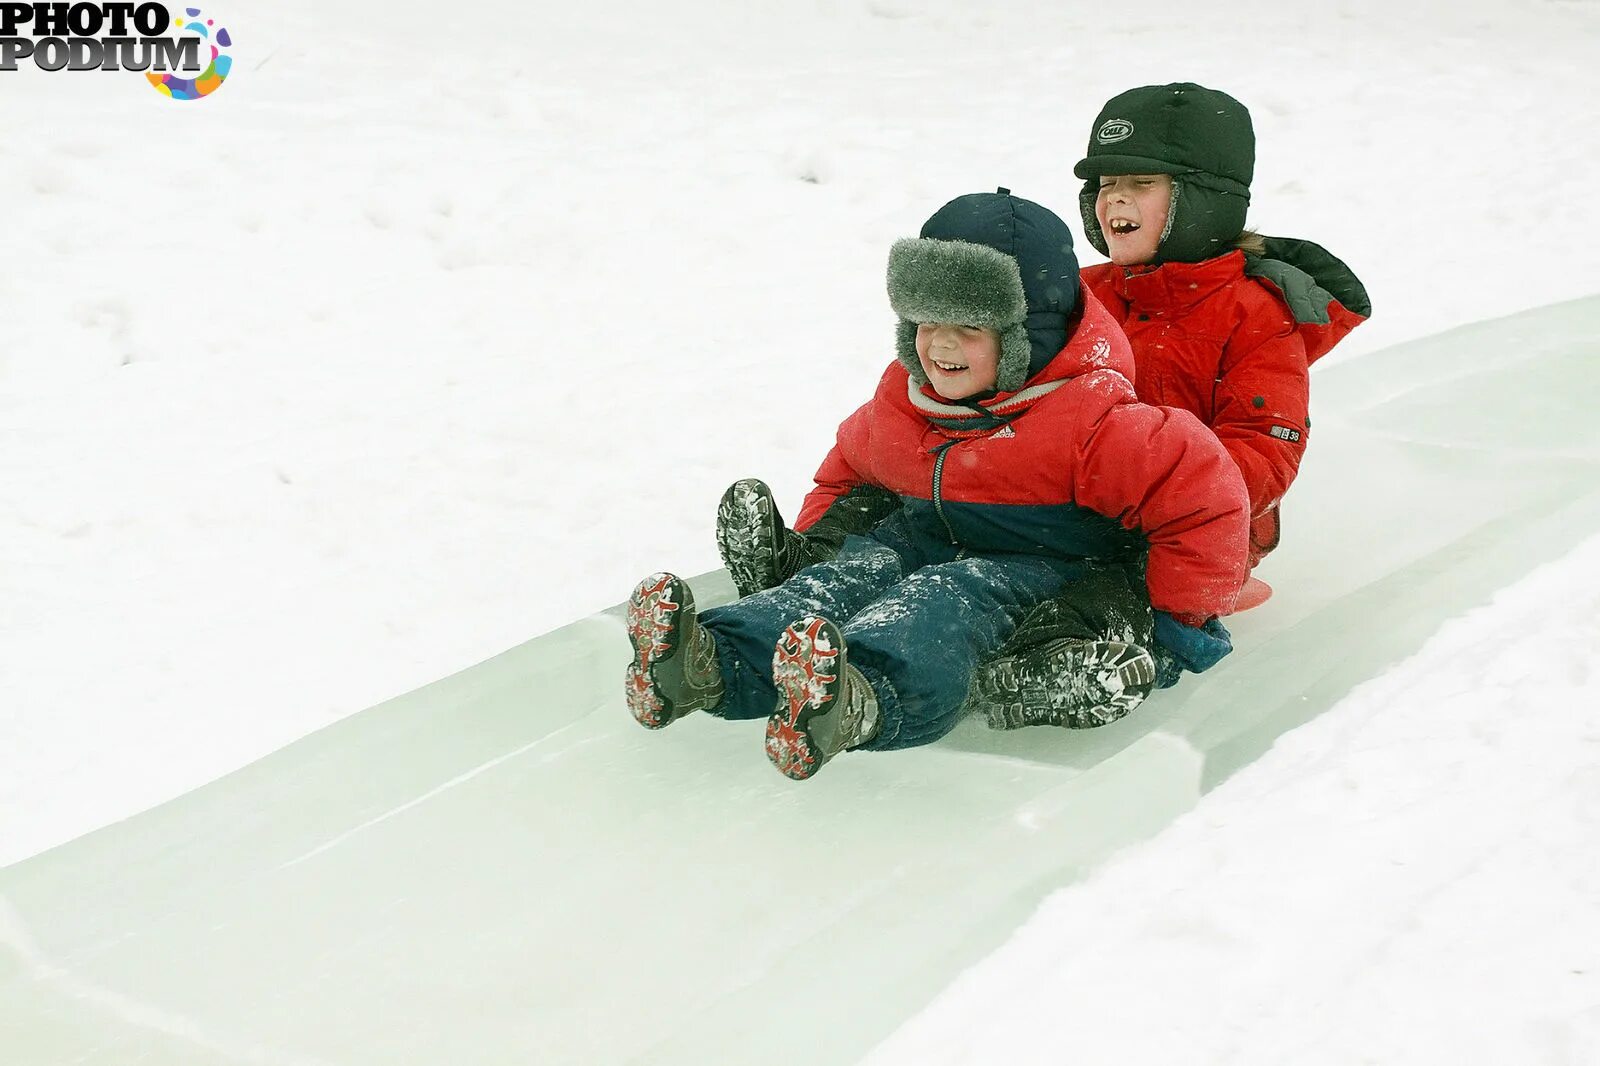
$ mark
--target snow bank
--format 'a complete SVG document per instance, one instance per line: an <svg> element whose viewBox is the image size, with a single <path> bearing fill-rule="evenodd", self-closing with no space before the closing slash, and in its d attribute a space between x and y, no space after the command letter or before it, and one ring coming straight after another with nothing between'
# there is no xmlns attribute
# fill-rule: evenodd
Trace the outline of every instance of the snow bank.
<svg viewBox="0 0 1600 1066"><path fill-rule="evenodd" d="M1118 1062L1215 1064L1512 1062L1556 1066L1600 1061L1600 689L1600 538L1592 540L1445 628L1412 658L1278 743L1272 754L1217 788L1194 811L1085 882L1055 893L1002 949L971 970L867 1060L871 1064Z"/></svg>

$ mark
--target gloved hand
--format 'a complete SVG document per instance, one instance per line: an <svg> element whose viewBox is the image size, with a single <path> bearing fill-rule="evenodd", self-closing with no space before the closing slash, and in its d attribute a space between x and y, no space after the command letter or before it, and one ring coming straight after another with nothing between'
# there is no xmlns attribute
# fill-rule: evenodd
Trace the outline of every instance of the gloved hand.
<svg viewBox="0 0 1600 1066"><path fill-rule="evenodd" d="M1167 688L1176 684L1184 670L1196 673L1204 672L1233 651L1230 633L1215 616L1199 627L1184 625L1166 612L1156 611L1154 629L1156 647L1152 650L1157 672L1156 687Z"/></svg>

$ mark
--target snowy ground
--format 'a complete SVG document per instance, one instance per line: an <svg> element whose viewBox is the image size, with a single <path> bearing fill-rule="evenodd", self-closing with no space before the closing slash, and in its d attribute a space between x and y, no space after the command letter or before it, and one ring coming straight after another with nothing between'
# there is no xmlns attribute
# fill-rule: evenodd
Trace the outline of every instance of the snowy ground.
<svg viewBox="0 0 1600 1066"><path fill-rule="evenodd" d="M710 569L711 507L728 480L755 472L796 502L837 421L863 397L889 353L881 274L887 246L950 195L1004 184L1074 217L1074 163L1099 103L1128 85L1187 78L1227 88L1252 107L1261 141L1252 221L1265 231L1320 240L1361 273L1378 309L1338 358L1506 312L1600 291L1599 210L1592 195L1600 8L1587 2L1229 4L1224 8L1161 0L1130 7L871 2L559 5L490 0L445 23L430 4L290 2L223 9L237 43L235 74L214 98L173 104L130 75L7 73L0 184L16 251L0 285L7 335L0 359L0 865L182 793L327 723L619 600L642 571ZM1424 656L1266 759L1166 839L1076 892L1109 893L1131 871L1202 870L1202 887L1176 907L1191 955L1133 918L1095 923L1097 972L1121 955L1179 975L1246 967L1245 995L1263 995L1301 973L1288 952L1251 964L1231 930L1250 897L1228 878L1250 856L1273 885L1302 875L1281 865L1282 826L1237 813L1250 788L1324 814L1307 839L1345 841L1338 782L1359 776L1358 799L1409 795L1411 767L1454 750L1414 724L1441 709L1404 687L1445 666ZM1518 855L1573 873L1558 837L1592 819L1593 776L1550 798L1564 815L1493 854L1455 849L1374 890L1388 921L1434 885L1443 904L1497 913ZM1576 767L1583 722L1511 731L1489 705L1467 713L1508 756ZM1283 939L1343 952L1367 943L1312 905L1271 915ZM1392 945L1399 974L1407 967L1472 974L1424 925ZM1583 1030L1562 1024L1504 1040L1555 1063ZM1485 798L1445 790L1415 817L1478 821ZM947 1002L1018 997L1006 975L980 971ZM1539 682L1592 688L1593 629L1573 670ZM1564 563L1570 588L1594 587L1593 548ZM1326 993L1352 1019L1374 992L1363 983ZM1462 621L1459 638L1497 645L1492 616ZM1273 1023L1315 1042L1325 1030L1283 1015ZM1572 879L1573 893L1594 914L1594 882ZM1049 937L1072 935L1048 910L1039 920ZM1461 737L1463 767L1486 738ZM1397 835L1432 822L1378 822Z"/></svg>
<svg viewBox="0 0 1600 1066"><path fill-rule="evenodd" d="M1534 1063L1569 1066L1600 1061L1600 703L1600 544L1599 537L1443 629L1418 654L1281 741L1270 755L1226 783L1158 838L1124 854L1089 881L1057 892L1001 951L968 973L867 1061L872 1064L1117 1062L1127 1064Z"/></svg>

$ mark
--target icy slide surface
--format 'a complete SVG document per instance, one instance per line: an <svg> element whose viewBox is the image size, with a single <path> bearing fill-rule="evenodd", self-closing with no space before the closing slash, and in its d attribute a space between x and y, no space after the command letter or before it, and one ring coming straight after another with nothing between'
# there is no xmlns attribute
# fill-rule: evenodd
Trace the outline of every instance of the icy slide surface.
<svg viewBox="0 0 1600 1066"><path fill-rule="evenodd" d="M854 1062L1026 919L1041 899L1125 844L1153 833L1281 736L1414 651L1439 626L1600 529L1600 427L1588 409L1600 385L1600 297L1465 328L1333 366L1315 375L1316 443L1285 517L1287 543L1263 572L1279 595L1233 624L1239 651L1204 680L1155 697L1130 720L1094 733L1036 730L997 735L972 722L927 750L843 758L805 786L780 778L761 756L761 724L691 719L657 735L637 728L622 709L619 680L626 647L615 612L586 619L460 674L355 716L170 804L0 871L0 1039L6 1063L551 1063ZM706 600L728 592L715 576L698 584Z"/></svg>

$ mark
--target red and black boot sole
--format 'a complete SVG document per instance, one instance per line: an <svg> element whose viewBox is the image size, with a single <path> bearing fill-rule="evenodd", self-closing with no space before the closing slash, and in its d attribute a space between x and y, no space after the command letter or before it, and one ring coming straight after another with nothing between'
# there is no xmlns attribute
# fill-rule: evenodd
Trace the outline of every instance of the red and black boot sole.
<svg viewBox="0 0 1600 1066"><path fill-rule="evenodd" d="M843 698L846 678L843 638L835 625L824 618L808 617L789 625L777 642L773 662L773 679L778 692L778 703L766 726L765 752L778 770L794 780L811 778L832 755L816 727L836 717L837 703Z"/></svg>
<svg viewBox="0 0 1600 1066"><path fill-rule="evenodd" d="M658 573L644 579L629 597L626 613L626 631L634 652L626 672L625 700L632 716L646 728L659 729L695 710L714 704L721 690L697 692L688 674L694 665L687 662L691 650L685 646L689 628L695 624L694 599L686 583L672 574Z"/></svg>

